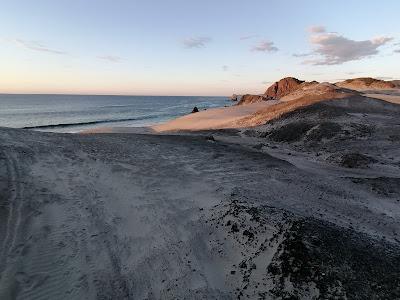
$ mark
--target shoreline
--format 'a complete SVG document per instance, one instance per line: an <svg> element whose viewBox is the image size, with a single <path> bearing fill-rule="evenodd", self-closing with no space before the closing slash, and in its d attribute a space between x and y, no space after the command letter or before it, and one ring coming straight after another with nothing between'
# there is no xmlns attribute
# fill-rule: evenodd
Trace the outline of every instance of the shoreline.
<svg viewBox="0 0 400 300"><path fill-rule="evenodd" d="M195 133L197 131L245 128L259 126L268 121L294 110L323 101L335 99L340 99L353 96L350 94L333 94L328 92L326 95L323 90L316 95L314 90L306 91L302 93L294 93L285 97L280 100L269 100L248 104L240 105L234 104L231 106L225 107L213 108L195 113L190 113L186 115L161 123L144 127L102 127L81 131L82 134L97 133L150 133L155 134L179 132ZM400 104L400 89L389 90L376 90L372 92L368 90L361 92L359 96L372 99L382 100L389 103Z"/></svg>

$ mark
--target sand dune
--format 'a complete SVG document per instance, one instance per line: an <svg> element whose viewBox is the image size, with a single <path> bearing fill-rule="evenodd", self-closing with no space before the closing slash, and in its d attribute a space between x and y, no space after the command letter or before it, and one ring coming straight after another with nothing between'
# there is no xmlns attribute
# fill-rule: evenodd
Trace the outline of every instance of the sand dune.
<svg viewBox="0 0 400 300"><path fill-rule="evenodd" d="M367 77L363 78L359 78L349 79L334 84L339 87L345 88L362 91L365 90L389 90L395 88L396 88L396 84L394 82L390 81L386 81L378 79Z"/></svg>

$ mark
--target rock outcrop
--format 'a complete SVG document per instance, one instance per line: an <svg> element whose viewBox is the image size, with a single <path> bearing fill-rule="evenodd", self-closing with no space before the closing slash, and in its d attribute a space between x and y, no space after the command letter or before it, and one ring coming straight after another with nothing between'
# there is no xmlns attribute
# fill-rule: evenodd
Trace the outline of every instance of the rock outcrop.
<svg viewBox="0 0 400 300"><path fill-rule="evenodd" d="M282 97L287 95L296 90L300 88L305 81L300 80L292 77L286 77L276 82L267 89L265 93L266 96L271 98L272 99L279 99Z"/></svg>
<svg viewBox="0 0 400 300"><path fill-rule="evenodd" d="M386 81L368 77L365 78L358 78L350 79L340 82L335 83L336 86L343 88L351 89L355 90L382 89L391 89L396 88L396 84L390 81Z"/></svg>
<svg viewBox="0 0 400 300"><path fill-rule="evenodd" d="M241 97L239 95L233 94L230 98L230 100L235 101L239 101L237 100Z"/></svg>
<svg viewBox="0 0 400 300"><path fill-rule="evenodd" d="M241 99L238 103L238 105L254 103L262 101L273 100L277 100L301 89L316 85L319 83L315 81L310 82L306 82L292 77L286 77L276 82L267 89L264 94L260 95L255 95L249 94L243 95Z"/></svg>

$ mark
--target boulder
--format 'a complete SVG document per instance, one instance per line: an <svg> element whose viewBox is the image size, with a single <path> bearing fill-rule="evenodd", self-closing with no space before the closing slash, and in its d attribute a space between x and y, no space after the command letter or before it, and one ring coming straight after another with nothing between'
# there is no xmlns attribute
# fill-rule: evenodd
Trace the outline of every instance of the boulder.
<svg viewBox="0 0 400 300"><path fill-rule="evenodd" d="M199 112L198 108L195 106L192 111L191 113L195 113Z"/></svg>

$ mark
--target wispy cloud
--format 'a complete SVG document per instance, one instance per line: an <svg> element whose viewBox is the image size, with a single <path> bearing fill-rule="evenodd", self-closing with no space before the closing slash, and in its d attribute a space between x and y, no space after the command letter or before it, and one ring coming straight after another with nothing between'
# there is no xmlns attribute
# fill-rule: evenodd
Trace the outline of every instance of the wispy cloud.
<svg viewBox="0 0 400 300"><path fill-rule="evenodd" d="M53 49L51 48L46 47L45 45L37 41L29 41L21 39L12 39L11 42L19 46L30 50L44 52L50 53L52 54L63 55L67 54L67 52Z"/></svg>
<svg viewBox="0 0 400 300"><path fill-rule="evenodd" d="M363 72L349 71L351 72L346 72L347 75L354 75L362 73L365 73Z"/></svg>
<svg viewBox="0 0 400 300"><path fill-rule="evenodd" d="M394 39L390 37L379 37L368 40L358 41L347 38L336 33L326 33L325 29L318 31L313 31L310 40L311 44L317 48L313 52L314 55L319 56L319 58L307 60L303 62L304 64L321 65L336 65L351 61L358 60L378 54L379 52L378 48Z"/></svg>
<svg viewBox="0 0 400 300"><path fill-rule="evenodd" d="M229 66L225 65L223 65L222 68L223 72L224 70L225 72L229 70Z"/></svg>
<svg viewBox="0 0 400 300"><path fill-rule="evenodd" d="M400 49L397 49L393 51L396 53L400 53Z"/></svg>
<svg viewBox="0 0 400 300"><path fill-rule="evenodd" d="M296 54L296 53L291 56L298 57L306 57L314 55L313 53L300 53Z"/></svg>
<svg viewBox="0 0 400 300"><path fill-rule="evenodd" d="M187 38L183 40L183 44L185 48L202 48L206 46L206 44L210 43L213 40L209 37L190 37L192 38Z"/></svg>
<svg viewBox="0 0 400 300"><path fill-rule="evenodd" d="M114 63L117 63L122 61L123 60L122 58L118 56L109 55L106 55L102 56L98 56L99 59Z"/></svg>
<svg viewBox="0 0 400 300"><path fill-rule="evenodd" d="M261 41L259 44L255 45L252 49L252 51L267 52L274 52L278 51L278 49L274 44L273 42L269 41Z"/></svg>
<svg viewBox="0 0 400 300"><path fill-rule="evenodd" d="M274 82L266 81L262 81L261 84L266 85L270 85Z"/></svg>
<svg viewBox="0 0 400 300"><path fill-rule="evenodd" d="M246 40L250 39L255 38L258 36L256 35L248 35L246 36L242 36L238 39L242 40Z"/></svg>
<svg viewBox="0 0 400 300"><path fill-rule="evenodd" d="M308 31L311 33L324 33L326 32L326 28L323 26L312 26L308 28Z"/></svg>

